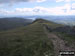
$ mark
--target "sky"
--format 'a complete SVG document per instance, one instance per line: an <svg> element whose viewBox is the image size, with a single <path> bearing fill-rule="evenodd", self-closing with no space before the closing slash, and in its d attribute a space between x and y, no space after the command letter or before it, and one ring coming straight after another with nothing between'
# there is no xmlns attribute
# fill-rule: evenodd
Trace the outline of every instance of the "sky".
<svg viewBox="0 0 75 56"><path fill-rule="evenodd" d="M48 15L46 16L51 15L75 15L75 0L0 0L0 17L2 17L9 16L7 17L12 16L27 16L40 15L44 16Z"/></svg>

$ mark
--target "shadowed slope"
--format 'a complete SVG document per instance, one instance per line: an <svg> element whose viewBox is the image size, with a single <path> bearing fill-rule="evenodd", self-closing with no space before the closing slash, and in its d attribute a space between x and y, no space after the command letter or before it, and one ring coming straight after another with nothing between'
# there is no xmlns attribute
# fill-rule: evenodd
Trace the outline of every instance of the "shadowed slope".
<svg viewBox="0 0 75 56"><path fill-rule="evenodd" d="M16 28L25 26L33 22L32 21L31 19L27 19L21 18L12 17L10 18L0 18L0 31L8 30L11 29L15 29Z"/></svg>

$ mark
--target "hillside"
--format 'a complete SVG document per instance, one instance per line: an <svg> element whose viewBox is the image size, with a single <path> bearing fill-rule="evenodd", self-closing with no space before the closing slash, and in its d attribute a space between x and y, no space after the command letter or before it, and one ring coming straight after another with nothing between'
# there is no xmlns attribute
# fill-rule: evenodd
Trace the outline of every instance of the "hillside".
<svg viewBox="0 0 75 56"><path fill-rule="evenodd" d="M43 26L40 22L39 24L39 21L36 22L31 24L25 27L13 30L4 32L0 32L0 56L42 56L46 55L46 53L50 55L53 55L53 46L51 42L47 37L47 36L44 31Z"/></svg>
<svg viewBox="0 0 75 56"><path fill-rule="evenodd" d="M63 32L59 32L59 30L56 31L56 29L60 27L64 27L64 25L57 24L43 19L38 19L36 20L27 26L12 30L1 32L0 33L0 56L55 56L59 54L59 51L63 51L61 50L65 51L69 51L67 50L71 51L75 50L75 46L74 48L75 44L74 43L75 43L75 39L73 35L73 38L71 34L71 37L69 37L69 38L61 34ZM72 44L69 44L70 40L71 39L71 42L73 39L73 42L70 43Z"/></svg>
<svg viewBox="0 0 75 56"><path fill-rule="evenodd" d="M12 17L10 18L0 18L0 31L3 30L7 30L16 28L24 26L26 26L26 25L31 23L32 21L33 20L20 18Z"/></svg>

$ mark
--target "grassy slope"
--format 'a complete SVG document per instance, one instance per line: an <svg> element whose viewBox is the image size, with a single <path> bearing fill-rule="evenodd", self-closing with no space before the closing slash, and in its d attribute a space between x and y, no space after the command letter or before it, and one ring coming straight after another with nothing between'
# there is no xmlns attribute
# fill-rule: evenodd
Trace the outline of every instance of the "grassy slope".
<svg viewBox="0 0 75 56"><path fill-rule="evenodd" d="M64 25L53 23L55 22L45 22L47 23L43 23L49 26L50 28L54 29L58 27L64 26Z"/></svg>
<svg viewBox="0 0 75 56"><path fill-rule="evenodd" d="M71 35L64 32L65 33L59 32L52 32L55 33L63 39L67 41L68 41L69 44L71 44L75 42L75 35ZM50 28L54 29L60 27L64 26L62 27L66 26L65 25L53 23L47 22L48 23L43 23L49 26Z"/></svg>
<svg viewBox="0 0 75 56"><path fill-rule="evenodd" d="M47 37L45 33L44 34L43 25L40 23L36 22L32 24L23 28L13 30L4 32L0 32L0 56L43 56L47 54L48 55L52 55L53 53L53 46L51 42Z"/></svg>
<svg viewBox="0 0 75 56"><path fill-rule="evenodd" d="M68 34L64 33L59 33L57 34L61 34L61 38L67 41L68 41L69 45L72 45L70 44L75 43L75 35Z"/></svg>
<svg viewBox="0 0 75 56"><path fill-rule="evenodd" d="M25 27L13 30L4 32L0 32L0 56L42 56L49 55L53 55L53 46L52 42L48 39L45 33L44 34L43 24L46 24L52 28L56 28L62 26L64 26L59 24L58 24L44 20L36 20L38 21L34 21L32 24ZM68 35L68 37L67 37L60 33L57 33L62 35L60 36L64 36L64 39L70 42L69 40L71 40L71 39L75 41L75 39L74 39Z"/></svg>

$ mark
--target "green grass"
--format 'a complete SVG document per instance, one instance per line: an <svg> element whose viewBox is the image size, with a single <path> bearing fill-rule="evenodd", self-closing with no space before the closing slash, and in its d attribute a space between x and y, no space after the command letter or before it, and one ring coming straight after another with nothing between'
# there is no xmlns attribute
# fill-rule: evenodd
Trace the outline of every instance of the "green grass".
<svg viewBox="0 0 75 56"><path fill-rule="evenodd" d="M62 40L67 41L66 44L67 46L71 46L73 44L75 46L74 42L75 44L75 35L68 34L63 32L52 32L55 34L62 39Z"/></svg>
<svg viewBox="0 0 75 56"><path fill-rule="evenodd" d="M6 31L0 32L0 56L45 56L46 55L53 56L53 44L52 43L48 38L44 32L43 25L40 23L36 22L32 24L25 27L20 28L8 31Z"/></svg>
<svg viewBox="0 0 75 56"><path fill-rule="evenodd" d="M68 41L69 44L72 44L75 40L75 35L68 34L64 33L60 33L58 34L62 34L61 35L64 40Z"/></svg>
<svg viewBox="0 0 75 56"><path fill-rule="evenodd" d="M66 40L68 43L70 45L75 42L75 35L68 34L64 32L65 33L61 32L53 32L55 31L51 32L57 35L61 38L64 40ZM48 25L51 29L55 29L59 27L65 26L67 25L58 24L51 22L45 22L47 23L42 23ZM61 36L59 36L59 35L60 35Z"/></svg>
<svg viewBox="0 0 75 56"><path fill-rule="evenodd" d="M42 23L48 25L50 28L54 29L58 27L65 26L61 24L57 24L52 22L48 22L46 23Z"/></svg>

